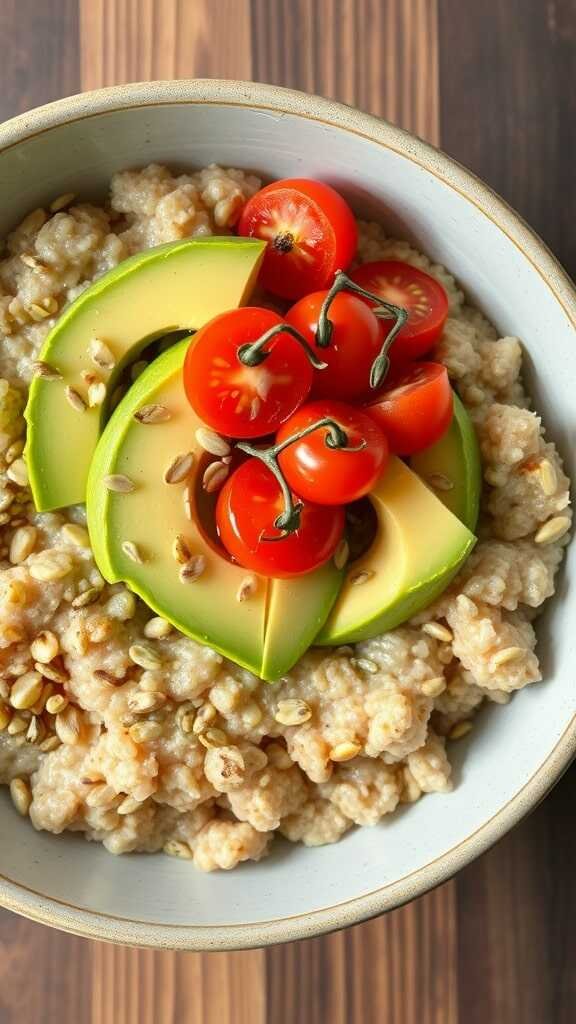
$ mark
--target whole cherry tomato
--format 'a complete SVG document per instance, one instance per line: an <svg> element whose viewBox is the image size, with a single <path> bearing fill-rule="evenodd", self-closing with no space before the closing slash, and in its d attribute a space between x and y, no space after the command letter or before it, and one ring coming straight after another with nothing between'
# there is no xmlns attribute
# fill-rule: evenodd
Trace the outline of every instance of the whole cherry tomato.
<svg viewBox="0 0 576 1024"><path fill-rule="evenodd" d="M284 501L279 482L268 467L256 458L250 458L230 476L219 493L216 508L216 518L220 539L231 556L243 567L271 577L288 578L310 572L326 562L334 553L343 533L345 517L343 508L322 506L303 502L300 513L300 525L296 531L285 536L275 525L276 518L284 512Z"/></svg>
<svg viewBox="0 0 576 1024"><path fill-rule="evenodd" d="M448 313L448 300L445 290L439 282L428 274L409 264L398 261L380 261L361 265L350 274L351 279L363 288L379 296L385 301L404 308L409 312L408 321L401 329L390 350L391 362L397 365L403 361L417 359L431 349L441 336ZM373 306L371 300L362 300Z"/></svg>
<svg viewBox="0 0 576 1024"><path fill-rule="evenodd" d="M413 363L386 381L386 390L376 399L365 407L365 411L380 425L386 434L392 451L400 455L411 455L433 445L445 432L451 423L453 412L453 396L446 368L443 364L431 362Z"/></svg>
<svg viewBox="0 0 576 1024"><path fill-rule="evenodd" d="M312 397L327 397L349 401L355 401L370 396L370 370L383 344L385 336L384 321L378 321L365 301L343 290L331 302L327 316L332 326L329 345L315 348L317 355L328 364L326 369L313 371ZM316 334L320 312L328 291L318 291L304 297L291 308L286 315L286 320L301 333L313 347L316 342Z"/></svg>
<svg viewBox="0 0 576 1024"><path fill-rule="evenodd" d="M255 342L268 331L283 324L282 318L272 310L255 307L244 307L221 314L200 329L193 337L184 362L184 385L188 399L197 414L209 427L229 437L253 438L272 433L306 399L311 387L313 370L305 351L296 340L287 333L279 333L265 343L262 354L267 354L257 365L245 365L241 360L239 349Z"/></svg>
<svg viewBox="0 0 576 1024"><path fill-rule="evenodd" d="M354 216L344 199L330 186L322 182L306 179L286 179L268 185L255 194L245 205L238 224L238 234L263 239L269 243L264 258L260 279L266 289L285 298L296 299L312 291L329 286L337 269L346 269L355 254L357 243L357 228Z"/></svg>
<svg viewBox="0 0 576 1024"><path fill-rule="evenodd" d="M277 445L282 443L318 421L330 420L344 431L347 442L346 447L334 447L330 425L323 426L293 442L278 455L278 461L288 483L295 493L306 500L329 506L350 503L367 494L385 469L388 459L388 444L384 432L372 418L361 410L337 401L319 400L305 404L282 426L277 436Z"/></svg>

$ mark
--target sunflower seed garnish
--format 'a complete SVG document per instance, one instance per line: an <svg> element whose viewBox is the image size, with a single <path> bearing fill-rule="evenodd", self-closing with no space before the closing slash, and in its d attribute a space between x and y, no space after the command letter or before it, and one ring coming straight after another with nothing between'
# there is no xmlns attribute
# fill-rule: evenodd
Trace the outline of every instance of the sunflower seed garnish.
<svg viewBox="0 0 576 1024"><path fill-rule="evenodd" d="M102 404L106 396L106 385L101 381L92 381L88 388L88 401L90 407L96 407Z"/></svg>
<svg viewBox="0 0 576 1024"><path fill-rule="evenodd" d="M145 561L141 552L137 545L131 541L124 541L121 546L123 553L134 562L138 564L143 564Z"/></svg>
<svg viewBox="0 0 576 1024"><path fill-rule="evenodd" d="M349 583L354 586L362 585L372 578L375 573L371 570L356 570L349 575Z"/></svg>
<svg viewBox="0 0 576 1024"><path fill-rule="evenodd" d="M180 533L175 539L172 545L172 554L176 562L178 562L181 566L187 564L191 558L191 552L185 539Z"/></svg>
<svg viewBox="0 0 576 1024"><path fill-rule="evenodd" d="M83 412L86 408L86 404L84 400L77 390L68 385L65 390L66 398L69 403L76 411Z"/></svg>
<svg viewBox="0 0 576 1024"><path fill-rule="evenodd" d="M454 483L450 478L443 474L439 473L435 473L430 475L429 475L427 479L432 488L439 491L451 491L454 487Z"/></svg>
<svg viewBox="0 0 576 1024"><path fill-rule="evenodd" d="M334 558L333 559L336 569L341 570L346 564L349 558L350 551L349 550L349 546L346 540L341 540L334 554Z"/></svg>
<svg viewBox="0 0 576 1024"><path fill-rule="evenodd" d="M108 347L101 339L93 338L89 346L89 354L91 359L94 364L101 368L111 370L116 365L116 361L111 351Z"/></svg>
<svg viewBox="0 0 576 1024"><path fill-rule="evenodd" d="M185 583L191 583L198 579L203 573L206 567L206 561L205 556L200 554L192 557L180 570L180 580Z"/></svg>
<svg viewBox="0 0 576 1024"><path fill-rule="evenodd" d="M202 485L205 492L212 493L218 490L227 478L229 474L229 467L220 461L216 461L209 464L203 475Z"/></svg>
<svg viewBox="0 0 576 1024"><path fill-rule="evenodd" d="M189 474L192 468L194 460L194 456L192 452L188 452L177 456L175 458L167 468L164 474L164 481L168 484L174 484L182 482Z"/></svg>
<svg viewBox="0 0 576 1024"><path fill-rule="evenodd" d="M45 362L39 360L33 363L33 372L35 377L44 379L50 381L62 380L62 374L57 370Z"/></svg>
<svg viewBox="0 0 576 1024"><path fill-rule="evenodd" d="M123 474L112 474L104 477L104 483L107 489L119 493L129 493L135 490L135 484L129 477Z"/></svg>
<svg viewBox="0 0 576 1024"><path fill-rule="evenodd" d="M229 443L217 433L204 427L201 427L196 430L196 439L201 447L207 452L216 456L227 456L231 453L231 448Z"/></svg>
<svg viewBox="0 0 576 1024"><path fill-rule="evenodd" d="M236 600L241 603L253 596L257 590L258 582L257 578L254 574L249 574L242 579L236 595Z"/></svg>
<svg viewBox="0 0 576 1024"><path fill-rule="evenodd" d="M134 415L134 419L143 424L153 424L165 422L171 419L171 413L169 409L160 404L148 404L141 407Z"/></svg>

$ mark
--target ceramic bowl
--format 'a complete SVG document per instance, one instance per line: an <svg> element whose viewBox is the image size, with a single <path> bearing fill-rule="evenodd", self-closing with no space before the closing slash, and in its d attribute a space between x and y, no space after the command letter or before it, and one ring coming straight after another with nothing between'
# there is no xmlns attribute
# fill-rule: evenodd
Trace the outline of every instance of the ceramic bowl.
<svg viewBox="0 0 576 1024"><path fill-rule="evenodd" d="M518 334L526 347L530 388L571 473L575 477L576 297L572 284L539 238L487 187L444 154L390 124L326 100L263 85L210 81L128 85L66 99L22 116L0 127L0 237L29 210L68 190L98 199L114 171L154 160L189 168L216 162L257 170L267 177L309 176L331 181L362 215L379 220L452 270L474 303L486 312L502 334ZM0 799L0 903L31 918L91 937L159 947L214 949L254 946L311 936L354 923L404 903L443 881L489 847L538 803L572 760L576 744L574 666L576 662L576 592L568 583L575 573L576 549L573 545L560 579L559 591L538 624L544 681L517 694L508 706L482 712L472 737L454 747L456 789L451 794L429 796L378 826L354 830L335 846L312 849L277 842L269 859L226 874L201 875L185 862L161 856L134 855L117 858L77 837L37 833L15 813L5 792Z"/></svg>

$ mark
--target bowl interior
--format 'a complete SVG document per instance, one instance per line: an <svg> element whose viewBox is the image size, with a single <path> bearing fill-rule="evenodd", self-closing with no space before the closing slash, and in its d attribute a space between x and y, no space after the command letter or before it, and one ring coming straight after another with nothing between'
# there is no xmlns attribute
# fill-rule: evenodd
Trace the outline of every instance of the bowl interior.
<svg viewBox="0 0 576 1024"><path fill-rule="evenodd" d="M530 253L512 237L498 204L486 213L486 197L467 180L467 195L445 178L444 165L418 143L392 131L379 141L365 137L366 118L341 127L304 115L225 103L169 103L114 110L45 130L0 152L0 237L29 210L63 192L73 191L88 199L102 197L114 170L156 160L187 169L215 162L256 170L267 177L310 176L330 181L345 194L360 215L381 220L391 231L411 240L455 274L471 299L490 316L502 334L518 334L527 349L530 381L536 405L574 474L576 350L573 325ZM498 815L525 787L548 758L569 725L575 710L574 681L576 600L571 580L576 551L572 548L553 605L538 623L545 681L517 695L508 706L483 712L471 737L452 749L457 785L453 794L429 796L374 828L357 829L335 846L312 850L278 842L270 859L229 874L203 876L178 860L144 855L116 858L77 837L38 834L14 813L5 793L0 800L0 876L26 889L76 908L117 919L167 926L162 941L169 941L169 927L255 926L259 942L268 937L261 923L279 919L293 936L295 919L304 914L297 933L315 932L316 911L344 904L394 883L395 900L410 898L419 888L418 873L429 864L442 875L445 854L458 848L463 860L480 848L479 830ZM345 908L328 915L332 928L346 921Z"/></svg>

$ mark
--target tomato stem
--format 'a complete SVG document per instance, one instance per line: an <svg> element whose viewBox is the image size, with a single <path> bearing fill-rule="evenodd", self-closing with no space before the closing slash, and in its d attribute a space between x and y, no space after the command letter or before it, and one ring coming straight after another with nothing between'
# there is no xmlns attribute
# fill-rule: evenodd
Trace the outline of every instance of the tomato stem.
<svg viewBox="0 0 576 1024"><path fill-rule="evenodd" d="M370 386L374 389L380 386L388 371L390 363L388 352L399 331L408 320L408 313L406 309L387 302L382 299L377 295L364 289L349 278L344 272L339 270L335 275L334 281L322 304L316 332L316 346L324 349L330 345L333 331L333 325L328 316L330 306L337 294L344 290L360 295L377 303L372 311L378 319L394 319L395 323L385 340L379 353L372 365L370 375Z"/></svg>
<svg viewBox="0 0 576 1024"><path fill-rule="evenodd" d="M282 323L274 326L267 331L258 339L254 342L241 345L237 351L238 358L244 365L252 367L258 366L268 358L270 351L264 351L264 347L271 339L280 334L284 333L288 334L296 340L304 350L310 362L315 369L321 370L326 368L327 364L318 358L304 337L295 328L288 324Z"/></svg>
<svg viewBox="0 0 576 1024"><path fill-rule="evenodd" d="M274 526L282 532L280 537L263 537L264 540L280 540L299 529L303 503L299 501L295 503L290 489L278 462L278 456L289 446L315 431L324 427L328 428L325 440L326 446L332 449L355 453L365 448L367 443L364 438L358 446L350 446L347 433L335 420L325 417L295 433L280 443L263 450L244 442L236 444L236 448L245 453L262 461L274 476L280 486L284 502L284 511L274 520Z"/></svg>

